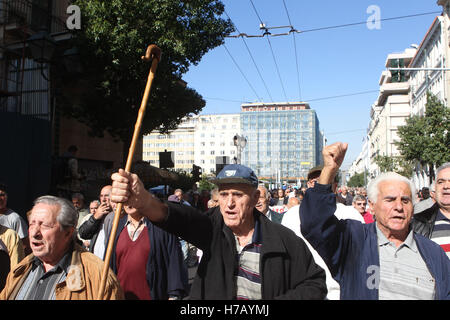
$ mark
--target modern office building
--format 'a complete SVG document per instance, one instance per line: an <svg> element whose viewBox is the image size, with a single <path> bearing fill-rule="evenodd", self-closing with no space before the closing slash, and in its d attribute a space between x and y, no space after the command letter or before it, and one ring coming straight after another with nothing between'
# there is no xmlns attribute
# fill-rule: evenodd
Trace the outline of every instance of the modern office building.
<svg viewBox="0 0 450 320"><path fill-rule="evenodd" d="M260 179L275 184L294 183L299 184L306 179L309 169L321 163L320 153L323 146L323 136L319 128L319 121L315 111L310 108L309 104L301 102L291 102L287 103L254 103L241 105L241 133L247 140L247 144L242 153L242 164L246 165L253 169Z"/></svg>

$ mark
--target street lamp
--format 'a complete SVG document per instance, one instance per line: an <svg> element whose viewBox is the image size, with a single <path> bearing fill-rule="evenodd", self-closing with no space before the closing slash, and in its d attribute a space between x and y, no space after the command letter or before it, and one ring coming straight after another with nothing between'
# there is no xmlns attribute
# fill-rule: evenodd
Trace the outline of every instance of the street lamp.
<svg viewBox="0 0 450 320"><path fill-rule="evenodd" d="M236 134L233 138L233 142L234 144L237 148L237 156L236 163L239 164L241 163L241 154L243 149L246 145L247 144L247 140L245 137L241 136L238 134Z"/></svg>

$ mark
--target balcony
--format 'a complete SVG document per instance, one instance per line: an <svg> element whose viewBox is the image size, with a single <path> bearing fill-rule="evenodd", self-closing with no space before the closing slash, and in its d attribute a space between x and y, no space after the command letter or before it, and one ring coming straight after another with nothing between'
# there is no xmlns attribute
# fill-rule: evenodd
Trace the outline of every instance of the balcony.
<svg viewBox="0 0 450 320"><path fill-rule="evenodd" d="M380 92L376 103L380 106L384 105L388 96L395 94L400 94L407 95L410 89L410 85L409 82L397 82L395 83L387 83L383 84L380 88Z"/></svg>
<svg viewBox="0 0 450 320"><path fill-rule="evenodd" d="M67 18L66 8L68 4L68 0L49 1L50 4L47 8L37 4L37 1L25 0L0 0L0 25L4 25L5 34L3 35L6 42L17 41L21 41L28 36L38 31L44 27L52 33L57 33L67 31L65 22Z"/></svg>

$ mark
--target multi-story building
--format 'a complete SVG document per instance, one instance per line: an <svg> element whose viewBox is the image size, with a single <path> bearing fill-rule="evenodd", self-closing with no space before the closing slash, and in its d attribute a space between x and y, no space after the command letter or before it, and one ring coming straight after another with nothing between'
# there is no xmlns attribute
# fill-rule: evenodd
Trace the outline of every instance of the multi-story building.
<svg viewBox="0 0 450 320"><path fill-rule="evenodd" d="M315 111L310 108L309 104L301 102L291 102L289 103L254 103L241 105L241 126L242 134L247 140L247 144L242 153L242 163L253 169L260 179L278 184L289 183L299 184L306 179L309 169L319 164L321 160L320 154L323 144L323 136L319 128L319 121Z"/></svg>
<svg viewBox="0 0 450 320"><path fill-rule="evenodd" d="M0 180L8 184L11 194L20 195L9 199L12 207L23 214L30 208L36 196L55 191L54 171L52 171L52 160L62 155L70 145L78 146L79 169L86 174L86 179L83 183L83 192L87 199L97 197L101 186L98 178L109 179L110 175L104 171L114 167L123 167L123 143L115 141L106 131L103 138L94 138L89 135L90 128L73 118L64 117L60 111L60 91L55 89L57 81L66 75L77 76L80 70L76 63L72 38L75 32L68 27L71 15L67 13L72 1L68 0L0 0L0 132L4 140L3 147L14 157L0 157L0 167L4 168L0 174ZM140 154L135 159L140 159Z"/></svg>
<svg viewBox="0 0 450 320"><path fill-rule="evenodd" d="M404 71L392 71L386 70L382 72L379 82L380 92L377 99L371 108L370 115L371 119L369 124L368 135L370 154L370 160L369 171L371 176L376 176L380 171L375 162L375 158L380 155L387 156L398 156L399 154L395 142L399 140L397 133L398 127L405 124L405 120L410 116L410 98L409 96L410 86L408 73ZM393 53L388 55L385 64L385 68L399 68L408 66L416 53L416 49L412 48L408 48L403 53Z"/></svg>
<svg viewBox="0 0 450 320"><path fill-rule="evenodd" d="M220 169L221 165L236 162L233 160L237 155L237 149L234 145L233 137L241 133L240 118L240 114L215 114L213 115L203 115L199 116L195 133L195 164L201 167L203 173L210 174L216 173L216 169Z"/></svg>
<svg viewBox="0 0 450 320"><path fill-rule="evenodd" d="M190 172L193 164L200 166L203 173L210 174L214 174L218 165L231 163L237 155L237 150L235 145L234 147L233 137L240 133L240 114L217 114L213 115L196 115L185 118L176 130L172 130L169 134L161 134L157 130L143 137L143 160L148 162L152 165L159 166L159 152L168 151L173 152L174 169Z"/></svg>
<svg viewBox="0 0 450 320"><path fill-rule="evenodd" d="M188 172L190 172L194 163L194 134L196 123L199 117L194 117L190 118L186 118L176 129L167 134L163 134L156 131L144 136L143 141L143 160L148 161L150 165L156 166L160 167L159 157L159 153L167 151L172 152L174 167L175 169L179 169Z"/></svg>
<svg viewBox="0 0 450 320"><path fill-rule="evenodd" d="M431 92L448 107L450 90L450 71L444 69L450 68L449 55L449 38L450 32L448 29L450 26L448 13L449 11L450 2L446 0L441 0L437 3L442 5L444 9L443 15L436 17L421 43L414 58L410 63L409 68L415 68L410 71L411 92L410 90L411 108L411 114L414 115L424 116L426 110L427 92ZM430 169L427 165L423 166L417 161L415 165L414 173L412 178L417 188L428 187L430 183Z"/></svg>

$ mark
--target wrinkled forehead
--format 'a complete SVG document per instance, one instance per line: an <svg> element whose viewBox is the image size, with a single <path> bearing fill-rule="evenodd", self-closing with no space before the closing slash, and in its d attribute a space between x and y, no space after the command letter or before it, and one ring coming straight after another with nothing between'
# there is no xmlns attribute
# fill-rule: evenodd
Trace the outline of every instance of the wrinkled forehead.
<svg viewBox="0 0 450 320"><path fill-rule="evenodd" d="M56 221L56 218L58 214L60 207L57 205L51 205L43 203L37 203L33 208L30 216L30 220L47 221Z"/></svg>

